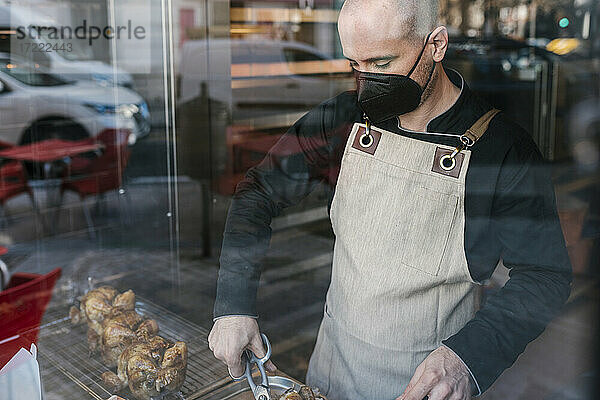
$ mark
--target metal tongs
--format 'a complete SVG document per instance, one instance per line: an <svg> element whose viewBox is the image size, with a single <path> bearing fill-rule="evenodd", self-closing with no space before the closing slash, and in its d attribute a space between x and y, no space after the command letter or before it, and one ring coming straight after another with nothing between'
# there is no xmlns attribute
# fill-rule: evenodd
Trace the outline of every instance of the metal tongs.
<svg viewBox="0 0 600 400"><path fill-rule="evenodd" d="M267 349L264 357L259 358L250 350L246 349L243 354L242 358L246 360L246 367L244 375L236 378L229 374L234 381L245 380L246 378L256 400L271 400L269 383L268 382L268 377L265 370L264 365L269 359L271 355L271 345L267 337L264 333L261 333L262 340ZM254 381L252 374L253 364L256 364L259 370L261 377L261 383L257 385Z"/></svg>

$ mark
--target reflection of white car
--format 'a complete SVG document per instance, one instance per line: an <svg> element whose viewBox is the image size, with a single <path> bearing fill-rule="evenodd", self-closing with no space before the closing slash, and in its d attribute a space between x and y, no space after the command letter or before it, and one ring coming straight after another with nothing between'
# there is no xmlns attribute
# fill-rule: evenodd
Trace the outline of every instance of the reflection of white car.
<svg viewBox="0 0 600 400"><path fill-rule="evenodd" d="M16 144L52 138L76 139L96 135L104 129L119 128L132 130L131 142L148 134L150 130L150 122L148 108L143 99L136 93L124 87L103 87L91 82L68 82L59 77L47 72L41 67L24 63L16 63L13 57L11 62L10 55L0 53L0 136L0 140Z"/></svg>
<svg viewBox="0 0 600 400"><path fill-rule="evenodd" d="M188 41L183 44L179 68L180 78L179 102L185 103L201 95L202 84L206 83L208 97L228 104L230 97L234 114L247 112L254 116L260 110L303 110L354 86L354 80L333 75L342 72L351 78L347 60L336 60L316 48L300 42L276 40L213 39ZM222 65L228 65L231 60L231 71L223 71Z"/></svg>

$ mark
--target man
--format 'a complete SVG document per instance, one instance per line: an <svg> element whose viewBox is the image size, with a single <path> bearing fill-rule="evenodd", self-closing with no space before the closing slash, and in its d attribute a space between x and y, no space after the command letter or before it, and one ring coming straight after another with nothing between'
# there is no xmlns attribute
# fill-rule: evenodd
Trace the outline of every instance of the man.
<svg viewBox="0 0 600 400"><path fill-rule="evenodd" d="M460 73L441 66L448 44L447 28L435 25L436 18L411 0L346 0L339 15L338 29L345 57L349 59L357 81L357 91L347 91L320 104L297 121L258 166L250 170L234 195L225 230L215 308L215 322L208 341L216 357L226 363L234 376L243 374L240 354L247 347L260 356L265 353L259 335L255 302L260 273L259 260L270 244L270 220L285 207L302 199L321 181L333 187L328 209L335 236L332 276L316 345L308 368L307 383L317 387L332 400L345 399L466 399L484 392L542 330L565 302L570 292L571 269L558 219L549 169L528 133L470 92ZM500 259L510 270L510 279L497 294L490 296L478 312L478 285L490 277Z"/></svg>

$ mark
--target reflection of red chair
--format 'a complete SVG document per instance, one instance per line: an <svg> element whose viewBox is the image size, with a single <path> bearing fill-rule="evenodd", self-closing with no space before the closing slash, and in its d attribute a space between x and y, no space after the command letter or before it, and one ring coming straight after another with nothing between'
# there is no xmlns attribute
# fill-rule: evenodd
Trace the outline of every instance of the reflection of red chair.
<svg viewBox="0 0 600 400"><path fill-rule="evenodd" d="M130 154L128 146L129 130L117 129L109 129L101 133L94 139L103 145L103 151L99 156L91 158L80 156L73 157L67 169L67 173L63 180L61 187L61 202L64 191L72 191L79 195L91 238L95 236L93 224L89 210L84 201L87 196L98 196L110 191L118 190L120 195L127 195L122 186L123 182L123 173L128 162ZM119 195L119 206L121 206L121 199Z"/></svg>
<svg viewBox="0 0 600 400"><path fill-rule="evenodd" d="M268 134L264 132L260 132L249 126L228 126L226 130L227 162L225 170L218 178L214 188L219 193L225 195L232 195L235 191L236 185L243 179L246 172L249 168L259 163L279 139L282 134Z"/></svg>
<svg viewBox="0 0 600 400"><path fill-rule="evenodd" d="M22 273L15 273L11 278L6 290L0 292L0 368L7 363L18 350L23 347L29 350L31 343L36 343L42 317L50 300L55 282L60 276L62 269L58 268L45 275Z"/></svg>
<svg viewBox="0 0 600 400"><path fill-rule="evenodd" d="M6 224L6 218L4 208L6 201L14 197L24 193L28 194L31 200L34 211L37 215L37 210L32 191L28 184L26 172L21 162L17 161L9 160L4 161L0 160L0 226ZM10 144L0 141L0 149L14 147Z"/></svg>
<svg viewBox="0 0 600 400"><path fill-rule="evenodd" d="M249 126L228 126L226 130L226 143L228 154L226 168L222 175L218 177L214 190L221 194L232 195L235 191L237 185L244 177L248 169L260 163L268 153L278 157L288 157L308 151L315 151L328 145L315 137L305 143L295 140L293 136L280 133L268 133L259 131ZM285 127L279 129L285 131Z"/></svg>

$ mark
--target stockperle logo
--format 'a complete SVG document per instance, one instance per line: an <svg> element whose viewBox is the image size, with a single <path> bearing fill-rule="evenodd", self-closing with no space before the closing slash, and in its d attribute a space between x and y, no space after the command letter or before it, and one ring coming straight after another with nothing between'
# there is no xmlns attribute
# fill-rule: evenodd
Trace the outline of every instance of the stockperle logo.
<svg viewBox="0 0 600 400"><path fill-rule="evenodd" d="M87 40L88 44L91 46L95 40L105 39L110 40L116 39L141 40L146 38L146 29L140 25L134 25L130 19L125 25L108 26L98 26L89 24L85 18L80 25L74 26L43 26L39 25L19 26L16 29L16 38L20 40L33 39L41 40L48 39L55 41L62 40L71 40L75 39L82 40Z"/></svg>

